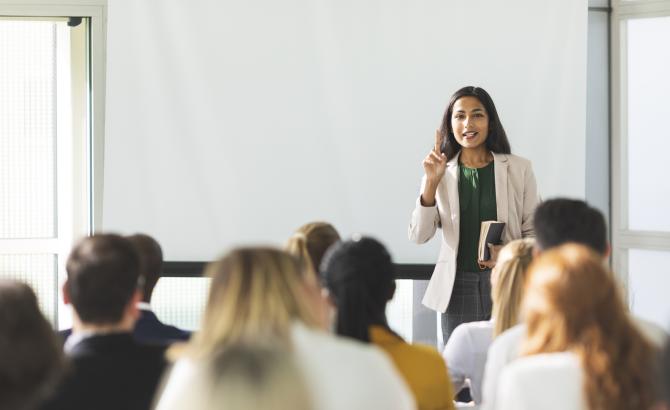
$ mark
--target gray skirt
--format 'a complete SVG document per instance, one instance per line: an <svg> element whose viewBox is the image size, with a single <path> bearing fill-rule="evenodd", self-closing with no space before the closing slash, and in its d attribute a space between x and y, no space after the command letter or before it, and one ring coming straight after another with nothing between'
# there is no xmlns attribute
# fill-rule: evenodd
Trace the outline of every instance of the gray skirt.
<svg viewBox="0 0 670 410"><path fill-rule="evenodd" d="M441 316L443 339L445 345L453 331L459 324L470 322L488 320L491 318L492 303L491 298L491 284L490 280L491 270L485 270L480 272L456 272L454 284L449 304L445 312Z"/></svg>

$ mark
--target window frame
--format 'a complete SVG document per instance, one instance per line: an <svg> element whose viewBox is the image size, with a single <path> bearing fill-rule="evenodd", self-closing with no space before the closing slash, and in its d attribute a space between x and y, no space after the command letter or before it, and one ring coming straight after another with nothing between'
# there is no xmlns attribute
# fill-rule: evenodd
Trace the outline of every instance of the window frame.
<svg viewBox="0 0 670 410"><path fill-rule="evenodd" d="M611 170L612 180L612 263L614 272L618 275L626 290L625 296L630 306L633 301L629 300L629 278L630 278L628 253L630 249L670 251L670 232L643 231L630 229L628 197L629 193L628 168L629 164L627 151L628 139L627 108L628 104L627 41L627 32L626 21L639 18L670 17L670 0L614 0L611 21L611 58L612 76L611 80L612 108L611 128L612 134Z"/></svg>
<svg viewBox="0 0 670 410"><path fill-rule="evenodd" d="M78 34L79 45L83 42L84 54L71 54L72 74L79 77L83 86L76 90L77 95L72 97L72 129L63 129L58 125L57 137L64 132L72 133L73 138L64 145L57 141L58 158L67 158L64 164L58 163L57 173L61 175L65 171L68 184L72 184L69 190L73 195L57 194L58 213L57 217L58 233L55 238L41 239L1 239L2 253L49 253L58 255L54 323L57 328L70 327L70 314L63 309L60 283L65 279L65 260L75 240L90 234L100 226L102 213L103 163L105 120L106 10L107 4L106 0L74 0L67 5L48 0L43 0L38 4L29 4L33 0L21 1L0 1L0 18L42 20L67 17L82 17L88 26L84 32ZM73 36L70 40L70 46L74 40Z"/></svg>

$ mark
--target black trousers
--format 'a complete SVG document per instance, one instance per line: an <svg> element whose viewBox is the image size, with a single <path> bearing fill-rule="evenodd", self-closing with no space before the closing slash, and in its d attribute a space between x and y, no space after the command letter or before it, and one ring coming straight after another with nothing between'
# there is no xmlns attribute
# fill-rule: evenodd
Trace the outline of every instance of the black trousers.
<svg viewBox="0 0 670 410"><path fill-rule="evenodd" d="M443 338L445 345L451 334L456 327L463 323L486 320L491 319L491 311L492 307L491 294L490 270L478 272L456 272L454 284L449 304L445 313L441 315Z"/></svg>

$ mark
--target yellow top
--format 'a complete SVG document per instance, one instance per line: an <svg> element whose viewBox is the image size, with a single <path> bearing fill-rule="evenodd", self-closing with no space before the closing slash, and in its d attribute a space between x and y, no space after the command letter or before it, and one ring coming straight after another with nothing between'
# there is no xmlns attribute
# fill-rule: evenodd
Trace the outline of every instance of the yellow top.
<svg viewBox="0 0 670 410"><path fill-rule="evenodd" d="M453 400L454 396L452 386L445 363L440 355L435 349L428 346L409 344L397 336L380 326L371 326L369 333L371 343L383 349L391 358L399 372L403 377L414 395L418 405L418 410L454 410Z"/></svg>

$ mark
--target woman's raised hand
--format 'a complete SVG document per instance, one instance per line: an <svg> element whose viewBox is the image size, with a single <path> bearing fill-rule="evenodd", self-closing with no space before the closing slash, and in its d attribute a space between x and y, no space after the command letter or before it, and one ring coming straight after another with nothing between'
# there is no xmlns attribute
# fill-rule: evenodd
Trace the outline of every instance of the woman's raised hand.
<svg viewBox="0 0 670 410"><path fill-rule="evenodd" d="M447 159L445 154L440 151L441 147L442 137L439 129L436 130L434 147L422 162L426 177L426 182L421 197L421 203L425 206L433 206L435 203L435 194L440 181L444 175L446 168Z"/></svg>

